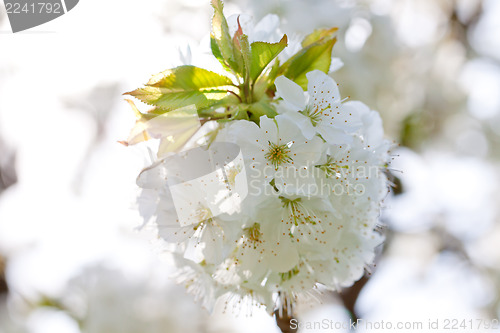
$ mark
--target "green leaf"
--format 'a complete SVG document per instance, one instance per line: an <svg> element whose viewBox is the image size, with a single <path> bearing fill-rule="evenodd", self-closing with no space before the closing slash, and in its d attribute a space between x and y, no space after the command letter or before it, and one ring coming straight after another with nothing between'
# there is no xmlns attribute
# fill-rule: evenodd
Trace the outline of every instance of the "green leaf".
<svg viewBox="0 0 500 333"><path fill-rule="evenodd" d="M212 7L214 8L214 15L212 19L212 32L211 36L216 43L212 43L212 51L215 57L222 63L224 67L236 70L237 66L234 56L234 49L229 31L229 28L225 17L223 13L223 5L221 0L211 0Z"/></svg>
<svg viewBox="0 0 500 333"><path fill-rule="evenodd" d="M266 98L268 92L270 88L274 87L274 82L273 84L274 77L271 81L271 78L268 73L265 73L260 75L258 79L254 82L252 92L252 100L254 101L258 101L262 99L262 98Z"/></svg>
<svg viewBox="0 0 500 333"><path fill-rule="evenodd" d="M233 85L233 83L230 78L205 69L189 65L186 65L167 70L152 76L147 85L153 87L157 87L162 88L166 91L170 91L174 92L181 91L200 90L206 88L225 87Z"/></svg>
<svg viewBox="0 0 500 333"><path fill-rule="evenodd" d="M226 96L229 90L236 89L233 84L230 78L218 74L204 69L193 66L180 66L155 75L150 79L146 86L126 94L136 97L143 102L158 107L152 112L155 114L160 114L183 107L194 104L198 109L210 106Z"/></svg>
<svg viewBox="0 0 500 333"><path fill-rule="evenodd" d="M156 106L161 110L155 109L155 114L159 114L191 105L195 105L197 109L202 109L210 106L214 104L218 101L224 98L227 94L227 90L210 89L199 91L180 91L172 92L172 90L165 88L147 86L125 94L133 96L145 103Z"/></svg>
<svg viewBox="0 0 500 333"><path fill-rule="evenodd" d="M205 117L215 119L226 118L232 116L231 106L240 104L240 101L238 97L232 94L229 94L223 98L217 101L213 104L205 108L197 110L200 117Z"/></svg>
<svg viewBox="0 0 500 333"><path fill-rule="evenodd" d="M242 104L238 104L231 107L233 115L231 119L238 120L240 119L249 120L248 112L249 106L248 104L240 103Z"/></svg>
<svg viewBox="0 0 500 333"><path fill-rule="evenodd" d="M261 116L265 115L271 118L274 118L277 114L276 110L266 101L265 100L261 100L261 101L254 103L250 105L249 110L250 111L252 115L251 120L256 121L258 125L258 121Z"/></svg>
<svg viewBox="0 0 500 333"><path fill-rule="evenodd" d="M238 25L238 28L233 37L234 53L235 58L237 66L236 71L245 81L249 77L250 57L250 48L248 40L248 36L243 33L238 17L237 21Z"/></svg>
<svg viewBox="0 0 500 333"><path fill-rule="evenodd" d="M210 35L210 44L212 52L212 53L217 59L222 61L223 59L221 51L214 36L212 32ZM225 65L224 61L222 64Z"/></svg>
<svg viewBox="0 0 500 333"><path fill-rule="evenodd" d="M229 67L229 65L224 59L221 52L216 40L212 33L211 35L210 42L212 53L215 57L229 73L230 72L233 70Z"/></svg>
<svg viewBox="0 0 500 333"><path fill-rule="evenodd" d="M285 75L286 77L300 85L303 89L307 89L307 80L306 75L307 73L316 69L328 73L331 64L332 52L333 47L336 41L336 38L323 38L318 41L311 44L297 53L280 67L279 74Z"/></svg>
<svg viewBox="0 0 500 333"><path fill-rule="evenodd" d="M275 91L275 87L274 82L276 78L280 73L279 72L281 68L279 61L279 59L277 59L272 66L262 73L261 74L256 81L253 86L253 90L254 100L257 101L263 98L268 97L274 97Z"/></svg>
<svg viewBox="0 0 500 333"><path fill-rule="evenodd" d="M285 34L280 41L276 43L257 42L251 43L251 54L250 77L254 82L267 66L287 45L287 37Z"/></svg>
<svg viewBox="0 0 500 333"><path fill-rule="evenodd" d="M301 44L303 48L305 48L309 46L314 43L315 43L324 39L328 39L332 37L333 33L334 33L338 30L337 26L332 28L326 29L317 29L312 33L305 37Z"/></svg>
<svg viewBox="0 0 500 333"><path fill-rule="evenodd" d="M242 73L244 80L249 81L250 79L251 61L250 46L247 35L242 35L239 39L239 43L241 46L241 52L243 60L243 63L244 67Z"/></svg>

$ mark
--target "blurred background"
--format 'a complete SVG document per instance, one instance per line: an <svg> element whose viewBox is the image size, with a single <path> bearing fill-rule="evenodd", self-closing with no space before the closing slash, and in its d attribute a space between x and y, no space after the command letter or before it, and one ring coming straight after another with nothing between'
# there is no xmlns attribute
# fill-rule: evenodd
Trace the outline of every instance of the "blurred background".
<svg viewBox="0 0 500 333"><path fill-rule="evenodd" d="M211 10L208 0L112 0L108 1L86 0L65 16L23 33L11 34L3 5L0 14L0 333L143 332L278 332L273 319L260 309L254 309L252 317L224 312L220 305L211 317L168 277L174 269L160 256L148 231L136 231L141 221L134 205L136 193L135 177L146 162L144 151L116 143L126 138L135 118L121 95L147 81L150 75L192 59L193 64L206 57ZM302 321L363 319L367 321L424 322L424 333L429 320L451 320L495 323L500 314L500 18L500 0L226 0L226 14L246 13L257 21L270 12L280 15L283 32L296 39L320 27L340 27L334 53L345 65L331 75L340 83L341 94L363 102L381 113L387 138L398 144L389 172L394 186L385 202L381 218L387 241L372 271L352 287L338 294L325 295L322 305L299 307L298 316ZM495 329L478 328L460 331L499 332L498 320Z"/></svg>

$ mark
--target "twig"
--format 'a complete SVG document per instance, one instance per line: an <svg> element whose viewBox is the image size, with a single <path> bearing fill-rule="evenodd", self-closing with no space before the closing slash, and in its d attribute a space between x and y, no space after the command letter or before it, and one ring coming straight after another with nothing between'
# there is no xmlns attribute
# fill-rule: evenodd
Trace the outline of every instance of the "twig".
<svg viewBox="0 0 500 333"><path fill-rule="evenodd" d="M283 333L293 333L297 332L297 328L292 328L291 322L294 318L293 315L289 314L286 310L280 316L279 311L280 310L276 310L274 313L275 318L277 326L279 327L282 332Z"/></svg>

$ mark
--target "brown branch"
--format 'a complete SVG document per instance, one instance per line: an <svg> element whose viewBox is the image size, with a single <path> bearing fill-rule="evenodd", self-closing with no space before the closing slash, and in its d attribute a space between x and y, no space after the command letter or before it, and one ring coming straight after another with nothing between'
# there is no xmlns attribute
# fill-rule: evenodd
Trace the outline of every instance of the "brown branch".
<svg viewBox="0 0 500 333"><path fill-rule="evenodd" d="M369 276L365 275L353 285L353 286L342 291L339 295L345 307L348 311L350 315L353 322L356 322L359 318L359 317L355 310L355 305L359 295L363 288L366 284L368 282Z"/></svg>
<svg viewBox="0 0 500 333"><path fill-rule="evenodd" d="M8 287L5 276L5 260L0 254L0 295L6 294L8 291Z"/></svg>
<svg viewBox="0 0 500 333"><path fill-rule="evenodd" d="M274 314L277 325L283 333L293 333L297 332L297 328L292 328L291 321L295 319L293 314L294 310L294 301L293 297L289 297L285 292L285 294L278 292L279 303L279 307L275 310Z"/></svg>
<svg viewBox="0 0 500 333"><path fill-rule="evenodd" d="M294 319L293 315L288 313L285 309L281 315L279 314L280 310L276 310L274 313L275 318L277 326L278 326L283 333L293 333L297 332L297 328L293 329L290 324L292 319Z"/></svg>

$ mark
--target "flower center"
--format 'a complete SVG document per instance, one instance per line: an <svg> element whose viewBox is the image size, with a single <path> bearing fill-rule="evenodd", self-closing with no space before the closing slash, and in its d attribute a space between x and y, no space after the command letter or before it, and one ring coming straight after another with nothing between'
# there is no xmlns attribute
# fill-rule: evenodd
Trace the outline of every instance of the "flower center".
<svg viewBox="0 0 500 333"><path fill-rule="evenodd" d="M246 232L248 239L254 242L260 242L260 239L262 234L260 231L260 225L259 223L255 223L250 227L243 230Z"/></svg>
<svg viewBox="0 0 500 333"><path fill-rule="evenodd" d="M261 239L262 237L262 233L260 230L260 224L258 223L254 223L253 225L247 228L243 229L244 235L241 239L240 242L242 249L247 248L251 248L256 249L259 244L263 242Z"/></svg>
<svg viewBox="0 0 500 333"><path fill-rule="evenodd" d="M279 273L279 274L281 278L281 282L283 282L287 281L291 279L295 276L300 273L300 271L298 267L296 265L295 267L290 270L290 271L282 273Z"/></svg>
<svg viewBox="0 0 500 333"><path fill-rule="evenodd" d="M293 200L280 196L281 201L282 199L283 206L289 210L289 215L292 221L294 226L304 225L305 224L316 225L317 221L316 220L316 216L313 217L308 211L306 207L301 203L301 197Z"/></svg>
<svg viewBox="0 0 500 333"><path fill-rule="evenodd" d="M288 209L288 219L281 220L287 224L290 238L298 242L302 239L309 239L309 241L319 241L321 244L321 240L318 240L318 235L325 232L321 226L322 222L320 216L316 214L313 210L307 208L307 204L302 202L301 198L294 199L290 199L280 196L284 208Z"/></svg>
<svg viewBox="0 0 500 333"><path fill-rule="evenodd" d="M236 181L236 176L242 171L242 167L238 165L239 166L232 166L227 170L227 174L226 172L228 182L231 187L234 188Z"/></svg>
<svg viewBox="0 0 500 333"><path fill-rule="evenodd" d="M279 165L292 162L292 160L289 154L291 150L288 144L278 145L271 142L269 142L269 149L267 153L265 154L265 158L272 163L276 169Z"/></svg>
<svg viewBox="0 0 500 333"><path fill-rule="evenodd" d="M318 106L307 105L305 109L302 111L298 111L310 119L311 122L313 126L317 126L320 121L322 120L323 112L331 107L329 105L323 109L320 110Z"/></svg>
<svg viewBox="0 0 500 333"><path fill-rule="evenodd" d="M199 229L202 230L207 224L211 223L213 219L213 215L210 209L201 205L199 205L197 209L196 208L193 214L197 221L199 221L193 228L195 231Z"/></svg>
<svg viewBox="0 0 500 333"><path fill-rule="evenodd" d="M349 165L344 165L340 164L343 162L337 162L330 156L327 157L327 163L320 165L315 166L324 172L325 172L327 178L331 178L335 177L336 179L340 179L346 171L342 169L349 169Z"/></svg>

